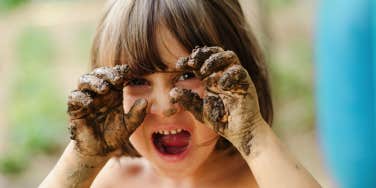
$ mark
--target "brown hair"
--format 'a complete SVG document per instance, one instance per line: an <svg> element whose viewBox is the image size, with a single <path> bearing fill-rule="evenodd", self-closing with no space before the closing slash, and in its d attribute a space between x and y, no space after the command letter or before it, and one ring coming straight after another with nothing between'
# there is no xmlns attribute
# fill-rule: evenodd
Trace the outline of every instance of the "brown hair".
<svg viewBox="0 0 376 188"><path fill-rule="evenodd" d="M163 24L189 52L197 46L220 46L227 50L232 50L237 54L242 64L246 69L250 75L256 87L260 109L263 118L271 125L273 117L273 111L270 88L266 66L260 47L255 37L247 23L241 7L237 0L125 0L111 0L104 16L101 20L97 30L92 48L91 61L92 68L103 66L110 66L127 63L131 69L139 74L146 74L165 69L167 67L162 61L158 53L156 42L158 25Z"/></svg>

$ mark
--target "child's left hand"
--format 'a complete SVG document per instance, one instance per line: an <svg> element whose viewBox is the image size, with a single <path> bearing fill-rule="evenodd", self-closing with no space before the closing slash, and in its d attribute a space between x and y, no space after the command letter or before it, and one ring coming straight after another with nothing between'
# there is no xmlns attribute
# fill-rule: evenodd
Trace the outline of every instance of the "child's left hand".
<svg viewBox="0 0 376 188"><path fill-rule="evenodd" d="M207 124L216 132L227 139L245 155L249 155L251 148L254 128L264 121L261 115L259 108L258 99L255 87L247 71L242 67L236 54L231 51L225 51L219 47L204 47L194 49L190 56L179 59L176 66L178 70L188 72L194 72L196 76L204 82L205 90L203 100L198 94L183 88L173 88L170 93L172 103L178 103L193 114L198 120Z"/></svg>

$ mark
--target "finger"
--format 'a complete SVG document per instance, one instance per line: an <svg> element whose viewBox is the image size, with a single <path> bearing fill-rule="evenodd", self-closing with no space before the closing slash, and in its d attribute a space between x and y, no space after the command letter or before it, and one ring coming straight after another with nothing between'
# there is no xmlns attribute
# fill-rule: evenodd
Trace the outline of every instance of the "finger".
<svg viewBox="0 0 376 188"><path fill-rule="evenodd" d="M247 92L249 85L248 74L246 70L240 65L234 65L225 70L225 71L222 76L218 81L219 88L225 91L230 91L236 93L241 93L243 94Z"/></svg>
<svg viewBox="0 0 376 188"><path fill-rule="evenodd" d="M176 64L176 66L177 70L184 71L190 71L194 69L188 64L189 58L190 57L182 57L180 58L179 58Z"/></svg>
<svg viewBox="0 0 376 188"><path fill-rule="evenodd" d="M127 78L128 78L130 73L130 69L128 65L127 64L123 64L121 65L117 65L114 67L113 68L119 75L126 79Z"/></svg>
<svg viewBox="0 0 376 188"><path fill-rule="evenodd" d="M110 83L116 87L121 87L123 83L125 78L128 78L129 70L129 66L125 64L121 65L117 65L114 67L102 67L98 68L93 71L93 74L99 78L103 79L109 83Z"/></svg>
<svg viewBox="0 0 376 188"><path fill-rule="evenodd" d="M121 106L122 104L122 92L117 90L110 90L109 92L104 95L97 96L93 97L93 101L91 106L96 112L97 113L105 113L110 110L118 106Z"/></svg>
<svg viewBox="0 0 376 188"><path fill-rule="evenodd" d="M191 66L197 68L195 69L199 69L204 62L213 54L225 51L220 47L215 46L213 47L209 47L205 46L201 48L197 47L194 49L190 56L191 62Z"/></svg>
<svg viewBox="0 0 376 188"><path fill-rule="evenodd" d="M190 111L195 117L199 121L203 122L203 101L197 93L190 91L192 90L181 88L173 88L170 92L171 101L173 104L178 103L186 110Z"/></svg>
<svg viewBox="0 0 376 188"><path fill-rule="evenodd" d="M148 104L146 99L137 99L132 106L127 114L125 114L125 118L126 122L125 122L127 130L128 130L129 134L129 135L133 133L143 121L146 115L147 104Z"/></svg>
<svg viewBox="0 0 376 188"><path fill-rule="evenodd" d="M108 92L110 88L109 89L109 84L104 80L97 77L91 74L86 74L82 76L81 76L79 80L79 84L78 86L79 90L91 91L98 94L104 94Z"/></svg>
<svg viewBox="0 0 376 188"><path fill-rule="evenodd" d="M68 129L70 133L70 139L72 140L76 140L77 138L77 126L74 122L70 122L69 125Z"/></svg>
<svg viewBox="0 0 376 188"><path fill-rule="evenodd" d="M197 47L194 49L189 57L185 57L181 58L178 60L176 68L179 70L189 71L194 70L199 70L202 65L205 61L207 59L213 54L216 53L223 51L223 49L219 47L207 47L205 46L201 48L199 47Z"/></svg>
<svg viewBox="0 0 376 188"><path fill-rule="evenodd" d="M74 90L76 91L72 91L68 98L68 113L71 117L71 119L76 119L81 118L89 113L89 107L93 100L89 94L78 90Z"/></svg>
<svg viewBox="0 0 376 188"><path fill-rule="evenodd" d="M232 64L240 64L237 56L234 52L230 51L224 51L222 52L216 53L211 55L204 63L200 69L200 75L201 79L203 79L213 73L218 71L223 70L227 67Z"/></svg>
<svg viewBox="0 0 376 188"><path fill-rule="evenodd" d="M226 128L227 130L227 123L228 115L226 112L224 104L222 100L218 95L212 94L211 95L207 95L203 100L204 116L209 122L212 126L213 129L217 132L223 135L225 130Z"/></svg>
<svg viewBox="0 0 376 188"><path fill-rule="evenodd" d="M111 67L99 67L101 68L93 69L95 70L91 73L95 76L106 81L111 84L115 86L119 86L122 85L123 79L123 77L116 71Z"/></svg>
<svg viewBox="0 0 376 188"><path fill-rule="evenodd" d="M206 89L214 93L219 93L222 91L220 90L219 89L218 84L218 80L220 79L223 74L222 72L215 72L213 73L209 76L204 79L204 84L205 82Z"/></svg>

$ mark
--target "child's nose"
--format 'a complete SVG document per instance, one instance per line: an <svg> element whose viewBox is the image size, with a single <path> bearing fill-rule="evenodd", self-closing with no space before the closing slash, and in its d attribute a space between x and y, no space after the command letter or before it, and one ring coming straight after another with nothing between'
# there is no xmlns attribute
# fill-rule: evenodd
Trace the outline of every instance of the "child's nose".
<svg viewBox="0 0 376 188"><path fill-rule="evenodd" d="M181 107L177 104L173 104L170 102L170 98L169 93L171 89L166 87L164 88L155 89L153 92L152 98L151 100L149 99L151 101L150 106L150 113L156 115L167 117L171 116L175 114L181 110Z"/></svg>

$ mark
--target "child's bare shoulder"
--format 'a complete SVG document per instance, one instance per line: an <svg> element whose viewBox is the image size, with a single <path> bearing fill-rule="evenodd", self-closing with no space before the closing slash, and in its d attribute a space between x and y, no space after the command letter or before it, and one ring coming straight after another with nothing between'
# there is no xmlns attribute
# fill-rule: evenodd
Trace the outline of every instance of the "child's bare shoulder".
<svg viewBox="0 0 376 188"><path fill-rule="evenodd" d="M132 158L122 157L120 158L113 158L109 160L100 172L93 183L92 187L122 187L125 185L133 187L145 186L145 183L149 182L150 178L147 171L146 162L141 158ZM140 182L144 182L142 186ZM145 181L139 181L144 179Z"/></svg>

